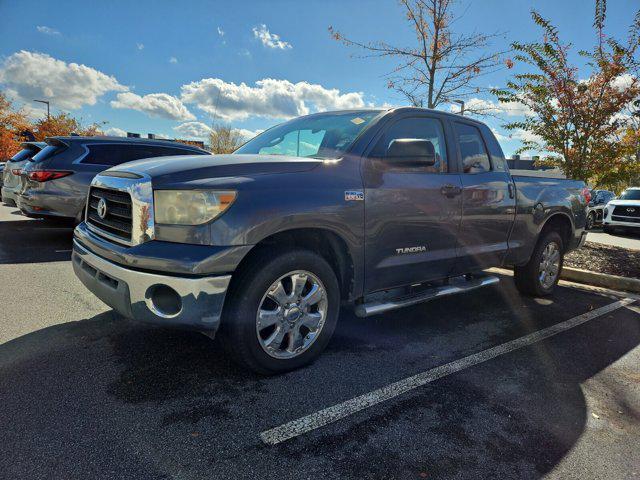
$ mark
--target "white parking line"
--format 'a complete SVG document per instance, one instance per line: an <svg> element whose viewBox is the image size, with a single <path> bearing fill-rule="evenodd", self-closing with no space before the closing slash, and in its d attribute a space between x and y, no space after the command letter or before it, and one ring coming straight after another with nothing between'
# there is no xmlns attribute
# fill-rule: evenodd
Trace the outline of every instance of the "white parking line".
<svg viewBox="0 0 640 480"><path fill-rule="evenodd" d="M332 423L370 407L394 398L412 390L459 371L533 344L587 322L593 319L633 303L635 299L625 298L605 306L590 311L565 321L497 346L415 375L354 398L284 424L261 433L260 437L263 442L270 445L275 445Z"/></svg>

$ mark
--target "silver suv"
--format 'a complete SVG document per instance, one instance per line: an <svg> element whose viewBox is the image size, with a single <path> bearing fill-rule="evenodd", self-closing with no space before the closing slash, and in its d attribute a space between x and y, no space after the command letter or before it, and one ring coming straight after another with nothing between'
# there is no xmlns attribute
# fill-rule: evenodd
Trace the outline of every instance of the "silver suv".
<svg viewBox="0 0 640 480"><path fill-rule="evenodd" d="M3 203L9 206L16 206L16 197L19 191L21 183L20 176L23 166L35 155L47 145L43 142L26 142L21 144L22 149L9 160L5 163L3 173L1 194Z"/></svg>
<svg viewBox="0 0 640 480"><path fill-rule="evenodd" d="M90 183L97 174L113 166L127 162L146 158L191 155L209 155L209 152L194 146L166 140L113 137L89 137L72 136L47 138L45 147L24 165L20 174L20 185L16 200L17 206L25 216L58 220L66 220L79 223L82 219ZM176 157L175 161L180 163L180 158Z"/></svg>

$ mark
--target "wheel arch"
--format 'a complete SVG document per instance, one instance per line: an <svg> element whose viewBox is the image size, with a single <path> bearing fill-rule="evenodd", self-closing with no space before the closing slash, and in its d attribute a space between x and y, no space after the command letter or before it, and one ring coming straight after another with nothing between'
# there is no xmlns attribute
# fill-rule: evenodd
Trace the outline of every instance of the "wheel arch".
<svg viewBox="0 0 640 480"><path fill-rule="evenodd" d="M570 243L574 226L570 216L563 212L556 212L548 217L542 225L538 237L539 240L547 231L557 231L560 235L563 241L563 248L565 251Z"/></svg>
<svg viewBox="0 0 640 480"><path fill-rule="evenodd" d="M352 300L356 290L355 285L356 280L354 255L344 238L333 230L321 227L304 227L284 230L269 235L261 240L247 253L238 266L236 271L243 269L254 262L260 255L301 248L312 251L319 254L327 261L334 271L338 280L342 299L348 301Z"/></svg>

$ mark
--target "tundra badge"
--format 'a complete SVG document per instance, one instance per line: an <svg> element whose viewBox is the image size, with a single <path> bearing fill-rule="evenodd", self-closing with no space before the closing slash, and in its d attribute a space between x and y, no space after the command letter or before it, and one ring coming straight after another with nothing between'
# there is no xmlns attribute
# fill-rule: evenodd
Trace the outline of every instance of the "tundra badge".
<svg viewBox="0 0 640 480"><path fill-rule="evenodd" d="M397 248L396 251L397 254L406 254L415 253L426 252L427 250L426 246L415 246L411 247Z"/></svg>

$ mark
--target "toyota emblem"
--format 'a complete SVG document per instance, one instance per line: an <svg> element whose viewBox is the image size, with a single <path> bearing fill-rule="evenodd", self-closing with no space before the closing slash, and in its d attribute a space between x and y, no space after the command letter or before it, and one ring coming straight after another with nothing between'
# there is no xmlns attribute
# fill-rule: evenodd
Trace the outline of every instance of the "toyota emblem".
<svg viewBox="0 0 640 480"><path fill-rule="evenodd" d="M103 219L106 217L107 213L107 204L104 198L101 198L98 203L97 208L97 212L100 218Z"/></svg>

